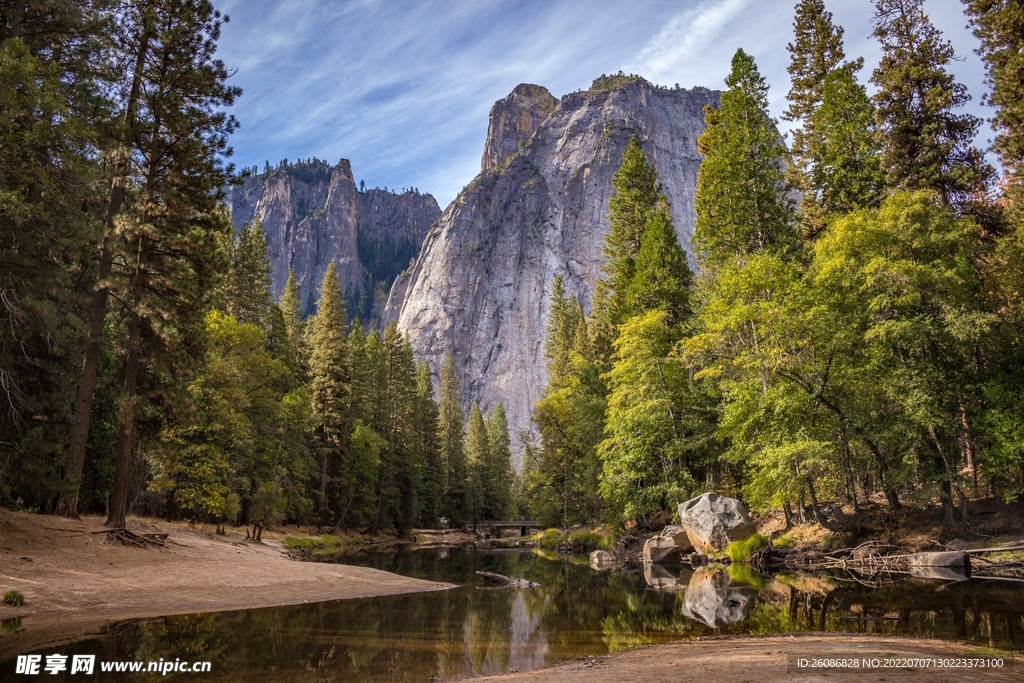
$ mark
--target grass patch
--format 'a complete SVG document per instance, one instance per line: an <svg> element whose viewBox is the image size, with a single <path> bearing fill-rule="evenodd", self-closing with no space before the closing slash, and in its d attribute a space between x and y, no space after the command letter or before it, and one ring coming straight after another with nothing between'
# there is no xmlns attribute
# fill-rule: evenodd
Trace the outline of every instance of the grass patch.
<svg viewBox="0 0 1024 683"><path fill-rule="evenodd" d="M756 533L745 540L731 542L726 549L726 553L732 562L747 562L753 554L764 547L768 545L768 540L765 536Z"/></svg>
<svg viewBox="0 0 1024 683"><path fill-rule="evenodd" d="M21 607L24 603L24 598L23 594L16 590L9 590L3 594L3 602L13 607Z"/></svg>
<svg viewBox="0 0 1024 683"><path fill-rule="evenodd" d="M546 530L534 535L532 539L538 547L548 549L555 549L558 545L566 540L566 534L559 529L555 528L550 528Z"/></svg>
<svg viewBox="0 0 1024 683"><path fill-rule="evenodd" d="M773 541L773 546L781 549L785 549L791 547L794 543L794 539L789 534L781 536L777 539Z"/></svg>
<svg viewBox="0 0 1024 683"><path fill-rule="evenodd" d="M21 624L21 617L13 617L0 621L0 632L5 633L9 633L18 629Z"/></svg>
<svg viewBox="0 0 1024 683"><path fill-rule="evenodd" d="M601 535L595 531L583 530L569 533L569 541L573 543L578 543L582 546L584 550L589 551L593 550L601 546L603 539Z"/></svg>
<svg viewBox="0 0 1024 683"><path fill-rule="evenodd" d="M341 537L330 534L325 534L318 538L298 538L289 536L283 539L282 544L290 550L308 553L309 555L324 556L334 555L344 550L363 545L366 541L362 539L349 537Z"/></svg>
<svg viewBox="0 0 1024 683"><path fill-rule="evenodd" d="M727 566L727 571L730 577L733 581L751 586L759 590L763 588L765 584L765 578L752 571L748 565L739 563L734 563Z"/></svg>

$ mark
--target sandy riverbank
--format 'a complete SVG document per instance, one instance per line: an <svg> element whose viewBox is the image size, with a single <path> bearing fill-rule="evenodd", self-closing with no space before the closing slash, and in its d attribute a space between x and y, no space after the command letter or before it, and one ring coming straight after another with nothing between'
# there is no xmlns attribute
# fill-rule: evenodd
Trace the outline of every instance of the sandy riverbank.
<svg viewBox="0 0 1024 683"><path fill-rule="evenodd" d="M767 683L777 681L800 683L871 683L878 681L905 683L928 683L966 681L977 683L1021 681L1024 673L1024 662L1016 661L1013 669L1000 671L882 668L866 671L831 671L816 673L796 672L790 665L794 657L819 658L876 658L884 659L986 657L973 648L937 640L918 640L862 635L836 635L741 637L699 640L648 647L626 652L566 662L549 668L467 679L473 683L745 683Z"/></svg>
<svg viewBox="0 0 1024 683"><path fill-rule="evenodd" d="M134 548L104 542L105 536L90 533L102 529L102 518L91 517L75 520L0 510L0 593L14 588L25 595L25 605L16 609L0 603L0 621L21 617L21 625L13 632L0 633L0 661L47 646L85 638L114 621L187 613L231 610L444 589L450 585L420 580L367 568L330 564L300 562L286 557L279 541L265 539L262 544L248 543L237 537L221 537L181 525L149 520L128 520L131 531L169 533L166 548Z"/></svg>

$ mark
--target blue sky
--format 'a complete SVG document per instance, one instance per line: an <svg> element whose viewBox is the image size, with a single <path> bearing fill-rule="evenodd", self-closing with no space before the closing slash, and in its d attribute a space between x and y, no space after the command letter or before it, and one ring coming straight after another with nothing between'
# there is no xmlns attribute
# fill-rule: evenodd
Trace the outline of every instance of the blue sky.
<svg viewBox="0 0 1024 683"><path fill-rule="evenodd" d="M235 163L241 167L314 156L333 162L350 158L355 176L371 187L416 188L433 194L443 208L478 173L490 106L522 82L544 85L557 97L588 86L601 73L637 73L657 84L721 88L732 54L740 46L753 55L771 87L771 108L776 118L784 110L794 0L448 0L409 2L401 0L223 0L217 6L232 18L221 34L219 56L236 73L230 81L245 91L232 110L242 125L232 138ZM969 110L982 117L983 70L959 0L926 0L926 10L963 59L951 68L974 96ZM866 58L861 80L865 83L880 53L870 34L871 0L825 0L836 21L845 28L846 55ZM985 144L992 132L983 127L978 143Z"/></svg>

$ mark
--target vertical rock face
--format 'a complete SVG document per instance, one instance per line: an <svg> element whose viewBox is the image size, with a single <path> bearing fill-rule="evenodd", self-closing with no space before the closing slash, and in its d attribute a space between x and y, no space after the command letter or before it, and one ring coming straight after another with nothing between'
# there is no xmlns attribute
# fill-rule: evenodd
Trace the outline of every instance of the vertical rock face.
<svg viewBox="0 0 1024 683"><path fill-rule="evenodd" d="M481 172L485 172L495 170L524 145L559 103L547 89L536 85L522 84L515 88L509 96L495 103L490 113L487 137L481 163Z"/></svg>
<svg viewBox="0 0 1024 683"><path fill-rule="evenodd" d="M266 232L272 269L272 291L275 298L280 297L290 269L295 271L305 311L313 310L319 285L329 262L335 261L340 282L350 300L365 309L358 311L364 320L380 312L385 298L384 289L417 253L424 237L441 212L433 196L410 190L400 194L378 189L361 192L357 190L349 162L343 158L335 167L314 159L252 176L243 185L227 189L225 198L236 230L258 215ZM379 289L377 310L373 311L374 289Z"/></svg>
<svg viewBox="0 0 1024 683"><path fill-rule="evenodd" d="M499 400L505 403L514 442L518 432L531 431L530 410L547 382L543 346L552 283L562 274L567 292L576 294L589 310L594 286L601 274L611 181L630 138L636 136L659 173L681 245L689 254L694 222L693 198L700 159L695 142L703 127L703 106L718 104L718 93L700 87L689 91L658 88L637 77L600 78L589 91L565 95L548 114L542 87L522 86L494 106L482 171L446 209L424 243L412 272L395 283L384 315L395 319L409 336L417 354L427 359L436 373L446 352L452 350L462 382L464 401L479 400L482 409L491 410ZM502 162L495 162L511 147L507 113L529 101L532 108L515 115L517 122L544 118L533 134ZM522 93L541 93L527 99Z"/></svg>

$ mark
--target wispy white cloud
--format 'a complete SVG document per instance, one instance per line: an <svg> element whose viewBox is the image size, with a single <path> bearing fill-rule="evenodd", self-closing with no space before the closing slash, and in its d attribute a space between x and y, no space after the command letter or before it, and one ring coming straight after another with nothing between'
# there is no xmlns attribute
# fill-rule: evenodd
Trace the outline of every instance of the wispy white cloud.
<svg viewBox="0 0 1024 683"><path fill-rule="evenodd" d="M702 61L707 46L720 39L720 34L727 29L743 9L751 4L751 0L706 0L695 7L688 8L670 19L660 31L650 39L632 62L628 63L626 68L632 73L639 73L654 81L661 81L686 69L694 63Z"/></svg>
<svg viewBox="0 0 1024 683"><path fill-rule="evenodd" d="M721 87L736 47L751 52L771 86L772 109L777 116L784 106L793 0L387 0L223 0L217 5L233 18L223 31L219 56L236 72L232 82L245 90L234 110L243 127L232 138L237 164L250 165L315 155L333 162L342 157L351 159L354 173L372 186L415 187L434 193L443 206L478 172L490 105L524 81L546 86L557 96L588 86L597 75L625 70L666 85ZM967 61L956 65L958 75L979 96L981 73L958 0L928 0L929 11ZM870 35L870 0L825 0L847 31L847 53L874 62L878 54Z"/></svg>

